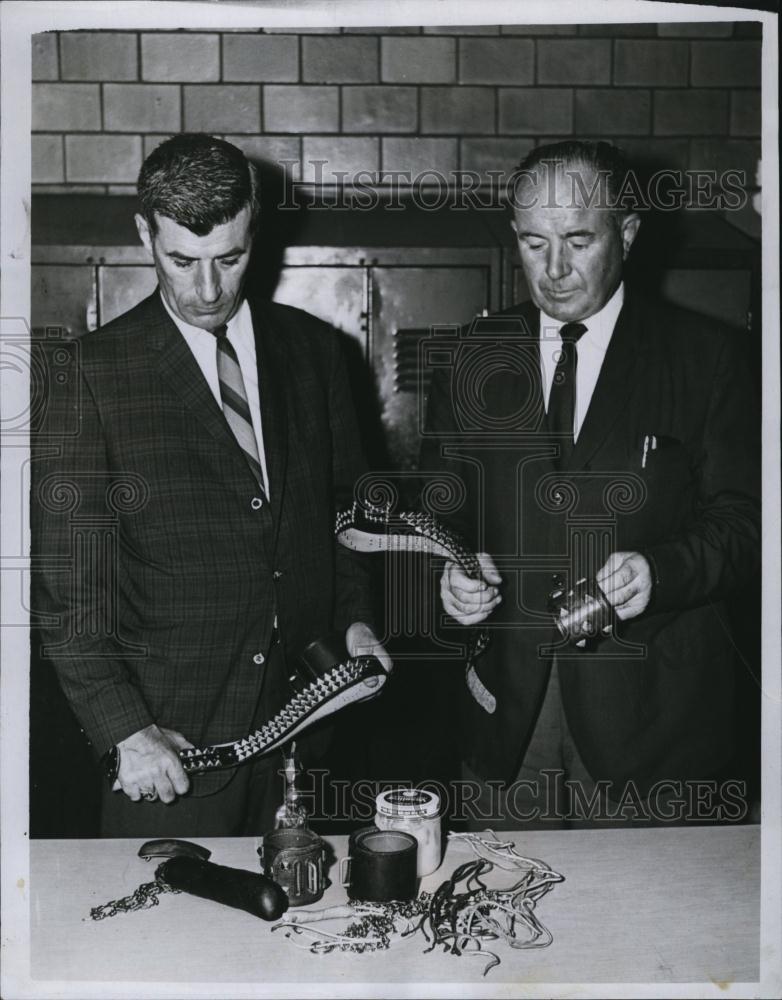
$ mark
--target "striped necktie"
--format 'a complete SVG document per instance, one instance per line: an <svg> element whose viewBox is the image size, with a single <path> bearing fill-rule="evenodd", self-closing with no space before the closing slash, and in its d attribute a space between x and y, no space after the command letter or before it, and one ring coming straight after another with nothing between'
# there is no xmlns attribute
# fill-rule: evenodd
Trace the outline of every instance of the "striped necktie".
<svg viewBox="0 0 782 1000"><path fill-rule="evenodd" d="M549 431L558 436L560 448L559 460L554 463L560 468L566 463L574 447L574 431L577 360L577 342L587 329L583 323L565 323L560 330L562 344L559 359L557 363L550 393L547 419Z"/></svg>
<svg viewBox="0 0 782 1000"><path fill-rule="evenodd" d="M266 496L263 490L263 473L243 379L236 352L227 335L227 324L210 331L216 338L217 370L223 411L227 421L251 469L261 488L264 501Z"/></svg>

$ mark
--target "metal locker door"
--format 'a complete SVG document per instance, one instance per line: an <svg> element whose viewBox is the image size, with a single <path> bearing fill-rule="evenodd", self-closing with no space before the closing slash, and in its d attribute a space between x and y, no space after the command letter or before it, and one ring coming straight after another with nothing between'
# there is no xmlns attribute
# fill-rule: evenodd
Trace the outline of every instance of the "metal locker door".
<svg viewBox="0 0 782 1000"><path fill-rule="evenodd" d="M99 318L102 325L121 315L150 295L158 285L154 266L120 266L103 266L99 268Z"/></svg>
<svg viewBox="0 0 782 1000"><path fill-rule="evenodd" d="M95 328L95 268L88 265L46 265L36 264L31 267L31 319L33 328L60 327L77 336Z"/></svg>
<svg viewBox="0 0 782 1000"><path fill-rule="evenodd" d="M410 469L416 464L420 444L419 429L425 415L425 399L420 398L417 369L418 343L429 334L432 325L460 325L468 322L490 304L490 273L488 267L395 267L373 267L371 272L372 314L370 357L377 380L391 461L397 468Z"/></svg>
<svg viewBox="0 0 782 1000"><path fill-rule="evenodd" d="M363 448L370 461L375 462L384 451L383 436L378 417L375 390L367 363L367 269L358 263L354 265L336 266L330 265L316 266L312 265L290 266L283 269L273 298L277 302L301 308L330 324L342 338L348 372L349 388L357 418Z"/></svg>
<svg viewBox="0 0 782 1000"><path fill-rule="evenodd" d="M283 269L274 296L274 301L303 309L353 337L360 343L362 354L366 353L366 311L365 269L357 266L334 267L330 266L288 266Z"/></svg>

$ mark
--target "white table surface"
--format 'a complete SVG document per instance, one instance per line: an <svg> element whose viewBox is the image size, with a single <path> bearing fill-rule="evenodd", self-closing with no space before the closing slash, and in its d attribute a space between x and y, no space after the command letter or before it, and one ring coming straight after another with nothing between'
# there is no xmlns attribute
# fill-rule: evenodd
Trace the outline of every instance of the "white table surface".
<svg viewBox="0 0 782 1000"><path fill-rule="evenodd" d="M127 894L154 877L155 864L137 858L138 840L33 841L30 846L31 904L31 977L43 981L108 981L194 983L400 983L620 983L755 982L759 976L760 830L755 826L540 832L500 835L516 841L521 854L542 859L566 878L538 903L536 914L554 935L550 948L516 951L501 942L495 946L502 962L483 979L483 959L423 951L428 946L420 934L393 944L390 950L361 955L338 953L316 956L295 947L281 931L247 913L184 894L163 894L157 907L96 922L90 920L90 908ZM257 871L256 841L249 839L202 839L216 863ZM421 889L433 890L459 864L475 857L466 843L451 843L440 871L422 881ZM316 907L345 902L345 890L333 883ZM486 879L492 885L511 885L511 875L495 870ZM338 857L345 853L346 837L329 838Z"/></svg>

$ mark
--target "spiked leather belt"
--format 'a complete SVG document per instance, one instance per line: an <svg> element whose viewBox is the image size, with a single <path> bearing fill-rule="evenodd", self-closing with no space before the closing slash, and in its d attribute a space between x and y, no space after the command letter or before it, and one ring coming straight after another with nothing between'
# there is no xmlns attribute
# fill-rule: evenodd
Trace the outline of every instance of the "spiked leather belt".
<svg viewBox="0 0 782 1000"><path fill-rule="evenodd" d="M242 738L229 742L183 749L179 754L183 769L188 773L201 773L237 766L250 759L267 753L283 745L307 727L348 705L373 698L381 692L388 675L375 656L349 657L342 636L334 635L313 642L306 647L299 657L290 680L295 692L291 699L267 722L255 731ZM119 751L113 746L105 759L105 770L110 782L115 783L119 766Z"/></svg>
<svg viewBox="0 0 782 1000"><path fill-rule="evenodd" d="M335 532L339 542L349 548L364 552L421 552L444 557L457 563L470 578L477 579L481 574L480 564L476 555L459 535L437 520L433 515L420 511L393 511L391 503L378 505L365 501L355 502L337 515ZM483 629L471 629L466 662L466 681L472 696L488 713L496 711L496 699L481 681L475 669L475 662L489 644L489 633Z"/></svg>
<svg viewBox="0 0 782 1000"><path fill-rule="evenodd" d="M180 750L180 758L185 772L195 773L236 766L251 758L267 753L283 745L308 726L348 705L372 698L379 694L387 678L386 672L375 656L348 657L342 637L333 636L310 643L301 654L290 679L296 693L275 716L254 732L236 741Z"/></svg>

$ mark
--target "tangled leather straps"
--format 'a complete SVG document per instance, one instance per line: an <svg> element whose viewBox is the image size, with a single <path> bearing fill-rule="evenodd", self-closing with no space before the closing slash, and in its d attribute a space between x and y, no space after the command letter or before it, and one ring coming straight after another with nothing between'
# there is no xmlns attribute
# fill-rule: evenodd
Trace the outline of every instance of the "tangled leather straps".
<svg viewBox="0 0 782 1000"><path fill-rule="evenodd" d="M420 511L392 511L392 503L376 504L365 500L355 502L337 515L335 532L339 542L348 548L364 552L419 552L441 556L456 562L469 577L477 580L481 575L480 564L476 555L459 535L438 521L433 515ZM466 664L466 680L472 696L488 713L496 711L496 698L483 684L475 670L475 662L489 645L489 635L485 629L471 629Z"/></svg>
<svg viewBox="0 0 782 1000"><path fill-rule="evenodd" d="M288 913L271 930L283 929L292 944L316 954L324 954L336 951L362 953L388 949L393 943L420 933L428 944L425 953L440 948L449 955L476 957L484 962L483 976L501 962L499 951L504 945L516 950L543 948L551 944L553 936L535 913L538 902L564 877L550 868L545 862L518 854L512 841L499 841L487 830L488 836L473 834L450 834L449 839L467 843L478 858L462 864L432 893L422 892L416 900L406 902L372 903L355 901L349 905ZM489 886L484 878L496 869L512 873L511 884L503 886ZM334 920L349 921L340 931L327 931L320 925Z"/></svg>

